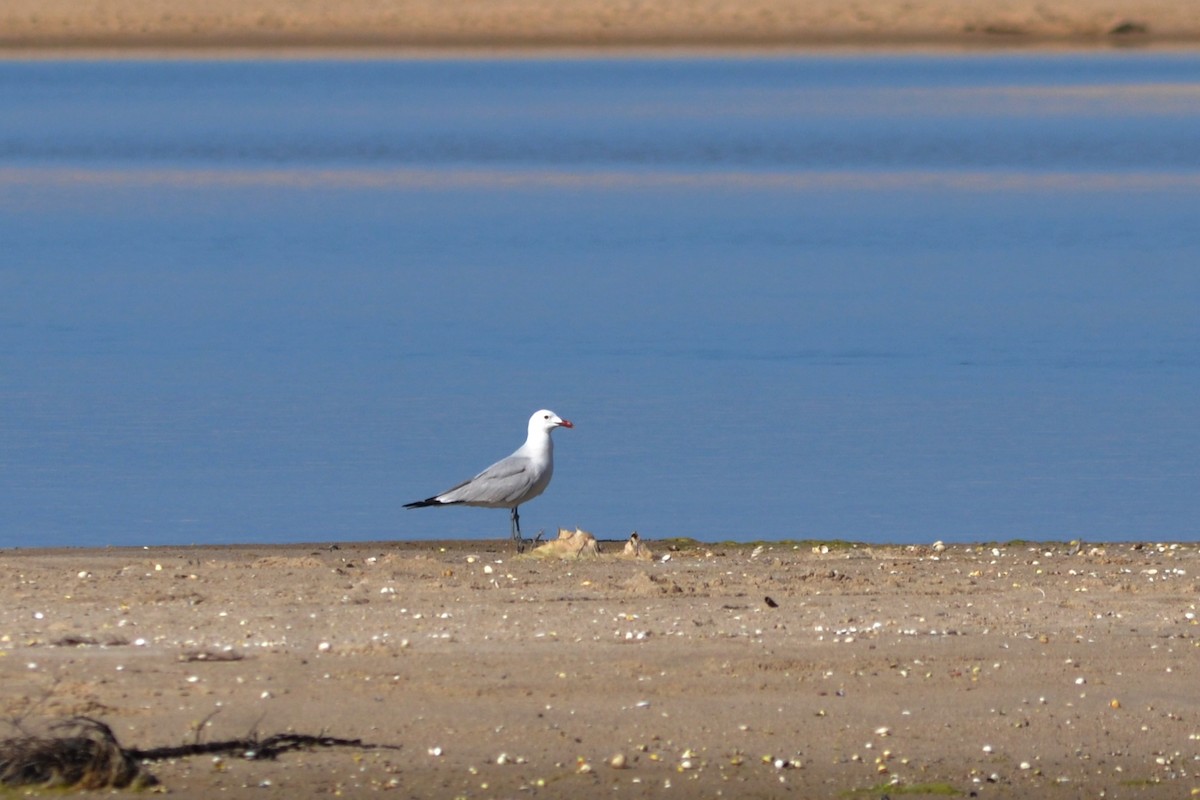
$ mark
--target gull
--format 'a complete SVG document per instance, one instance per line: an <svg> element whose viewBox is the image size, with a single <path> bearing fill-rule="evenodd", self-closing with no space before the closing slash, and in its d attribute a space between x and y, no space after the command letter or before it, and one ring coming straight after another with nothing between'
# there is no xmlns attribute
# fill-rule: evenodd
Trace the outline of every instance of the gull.
<svg viewBox="0 0 1200 800"><path fill-rule="evenodd" d="M520 532L518 507L543 493L549 484L553 473L553 444L550 433L556 427L573 428L574 424L543 408L529 418L527 440L514 453L490 466L472 478L427 499L406 504L404 508L415 508L446 505L464 505L489 508L507 508L511 510L511 532L519 554L525 545Z"/></svg>

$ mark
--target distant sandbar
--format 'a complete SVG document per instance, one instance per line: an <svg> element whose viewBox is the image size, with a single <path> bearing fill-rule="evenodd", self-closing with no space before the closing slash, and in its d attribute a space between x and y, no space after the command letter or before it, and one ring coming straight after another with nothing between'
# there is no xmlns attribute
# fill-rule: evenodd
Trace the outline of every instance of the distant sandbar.
<svg viewBox="0 0 1200 800"><path fill-rule="evenodd" d="M916 47L1102 46L1160 44L1191 46L1200 43L1200 3L1190 0L839 0L574 0L568 3L545 0L326 0L180 0L7 0L0 14L0 51L91 50L292 50L305 48L322 50L622 48L798 48L823 46Z"/></svg>

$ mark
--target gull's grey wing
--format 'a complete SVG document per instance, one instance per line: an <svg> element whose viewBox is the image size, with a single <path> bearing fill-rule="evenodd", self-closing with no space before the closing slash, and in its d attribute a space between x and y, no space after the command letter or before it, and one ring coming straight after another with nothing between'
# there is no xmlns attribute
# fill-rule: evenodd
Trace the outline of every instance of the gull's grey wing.
<svg viewBox="0 0 1200 800"><path fill-rule="evenodd" d="M523 456L512 455L492 465L474 477L438 495L437 499L444 503L459 503L505 507L522 502L538 481L531 459Z"/></svg>

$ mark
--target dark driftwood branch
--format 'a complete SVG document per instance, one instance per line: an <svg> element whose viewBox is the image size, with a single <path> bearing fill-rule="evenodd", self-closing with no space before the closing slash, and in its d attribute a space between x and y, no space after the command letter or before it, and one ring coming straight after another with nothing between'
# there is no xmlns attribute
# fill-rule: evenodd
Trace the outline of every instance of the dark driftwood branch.
<svg viewBox="0 0 1200 800"><path fill-rule="evenodd" d="M147 750L131 749L125 751L136 759L150 761L209 754L236 754L246 759L255 760L273 759L284 753L301 749L321 747L350 747L360 749L399 749L399 746L364 743L361 739L348 739L319 735L289 734L275 734L260 740L256 737L153 748Z"/></svg>
<svg viewBox="0 0 1200 800"><path fill-rule="evenodd" d="M67 730L67 734L59 736L20 736L0 741L0 785L11 787L37 785L49 787L88 789L142 787L156 784L158 780L141 766L141 762L214 754L234 754L250 760L274 759L285 752L322 747L350 747L360 749L399 749L399 746L365 743L359 739L345 739L323 735L275 734L261 739L254 735L245 738L144 749L122 747L111 728L101 721L86 717L77 717L52 726L51 730Z"/></svg>

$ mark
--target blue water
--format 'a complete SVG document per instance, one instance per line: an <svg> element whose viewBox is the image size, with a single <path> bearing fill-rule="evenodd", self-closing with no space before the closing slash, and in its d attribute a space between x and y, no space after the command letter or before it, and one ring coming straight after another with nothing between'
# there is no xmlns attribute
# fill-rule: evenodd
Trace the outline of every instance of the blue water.
<svg viewBox="0 0 1200 800"><path fill-rule="evenodd" d="M557 472L548 493L521 509L525 532L577 525L601 535L725 539L844 538L891 543L1039 538L1200 540L1200 54L1122 53L1055 55L601 59L0 62L0 546L210 543L507 536L506 511L400 508L463 479L520 444L529 413L546 406L577 423L556 433Z"/></svg>

